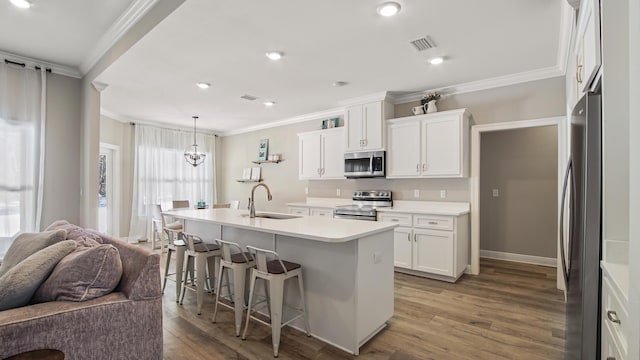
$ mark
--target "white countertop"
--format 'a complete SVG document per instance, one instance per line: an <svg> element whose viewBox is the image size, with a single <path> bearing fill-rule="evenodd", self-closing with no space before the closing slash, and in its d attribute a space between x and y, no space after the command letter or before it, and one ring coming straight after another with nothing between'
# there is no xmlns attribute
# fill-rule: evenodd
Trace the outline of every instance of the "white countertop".
<svg viewBox="0 0 640 360"><path fill-rule="evenodd" d="M421 201L393 200L393 207L381 207L377 208L377 212L394 212L418 214L446 215L451 216L458 216L470 213L470 204L466 202L445 202ZM352 204L352 200L339 198L307 198L306 202L286 203L290 206L328 208L334 208L337 206Z"/></svg>
<svg viewBox="0 0 640 360"><path fill-rule="evenodd" d="M340 219L317 217L301 217L289 219L249 218L247 210L224 209L204 209L198 210L192 209L176 210L164 212L166 214L178 218L189 220L219 224L223 226L228 226L275 234L333 243L349 241L393 229L397 224L368 221ZM257 210L257 214L262 213Z"/></svg>

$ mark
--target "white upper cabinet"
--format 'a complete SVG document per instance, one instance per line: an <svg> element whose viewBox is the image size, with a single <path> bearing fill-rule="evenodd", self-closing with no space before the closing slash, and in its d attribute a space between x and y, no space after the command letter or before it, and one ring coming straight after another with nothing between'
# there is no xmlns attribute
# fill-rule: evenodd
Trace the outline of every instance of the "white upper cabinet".
<svg viewBox="0 0 640 360"><path fill-rule="evenodd" d="M344 127L338 128L302 133L298 134L299 140L299 179L344 179Z"/></svg>
<svg viewBox="0 0 640 360"><path fill-rule="evenodd" d="M345 116L345 142L346 151L361 151L380 150L384 149L384 119L388 118L393 116L393 105L380 101L376 101L370 103L351 106L346 109Z"/></svg>
<svg viewBox="0 0 640 360"><path fill-rule="evenodd" d="M395 119L387 121L387 178L452 177L467 177L469 165L469 128L470 114L464 109L429 114Z"/></svg>
<svg viewBox="0 0 640 360"><path fill-rule="evenodd" d="M586 0L581 2L581 4L578 15L578 20L574 51L576 62L576 73L575 77L579 91L584 92L593 89L601 63L601 43L600 20L600 0Z"/></svg>

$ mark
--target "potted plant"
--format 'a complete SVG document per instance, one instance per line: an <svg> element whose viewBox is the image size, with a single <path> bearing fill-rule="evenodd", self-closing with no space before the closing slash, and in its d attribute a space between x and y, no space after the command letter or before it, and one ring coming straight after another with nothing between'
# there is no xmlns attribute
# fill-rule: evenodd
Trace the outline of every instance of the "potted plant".
<svg viewBox="0 0 640 360"><path fill-rule="evenodd" d="M437 112L436 103L436 101L440 98L440 94L434 91L435 92L425 92L421 100L421 104L426 107L425 108L425 113L430 113Z"/></svg>

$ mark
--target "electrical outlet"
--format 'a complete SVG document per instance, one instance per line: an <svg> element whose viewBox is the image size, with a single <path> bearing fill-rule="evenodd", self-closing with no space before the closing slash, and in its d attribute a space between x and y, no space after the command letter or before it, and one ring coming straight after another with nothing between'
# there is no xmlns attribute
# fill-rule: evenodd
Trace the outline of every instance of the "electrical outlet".
<svg viewBox="0 0 640 360"><path fill-rule="evenodd" d="M420 196L420 191L419 189L415 189L414 192L414 196L415 198L419 198Z"/></svg>
<svg viewBox="0 0 640 360"><path fill-rule="evenodd" d="M308 187L305 187L304 190L305 195L308 195Z"/></svg>
<svg viewBox="0 0 640 360"><path fill-rule="evenodd" d="M336 196L340 196L341 194L341 190L342 189L338 188L336 190Z"/></svg>
<svg viewBox="0 0 640 360"><path fill-rule="evenodd" d="M492 197L499 197L499 189L492 189Z"/></svg>
<svg viewBox="0 0 640 360"><path fill-rule="evenodd" d="M446 195L446 190L440 190L440 198L446 198L447 194Z"/></svg>
<svg viewBox="0 0 640 360"><path fill-rule="evenodd" d="M375 252L373 255L373 260L374 264L377 264L382 262L383 260L383 256L381 252Z"/></svg>

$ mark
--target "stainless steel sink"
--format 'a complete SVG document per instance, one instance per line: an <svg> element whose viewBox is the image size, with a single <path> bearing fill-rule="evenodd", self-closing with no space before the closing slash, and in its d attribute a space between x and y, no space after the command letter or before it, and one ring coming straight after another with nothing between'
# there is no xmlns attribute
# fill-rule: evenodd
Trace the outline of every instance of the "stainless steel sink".
<svg viewBox="0 0 640 360"><path fill-rule="evenodd" d="M278 213L261 212L257 212L255 215L256 218L260 218L279 219L290 219L299 218L303 216ZM249 214L244 214L241 216L245 217L249 217Z"/></svg>

